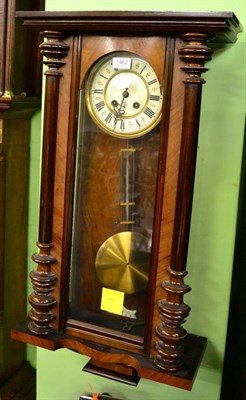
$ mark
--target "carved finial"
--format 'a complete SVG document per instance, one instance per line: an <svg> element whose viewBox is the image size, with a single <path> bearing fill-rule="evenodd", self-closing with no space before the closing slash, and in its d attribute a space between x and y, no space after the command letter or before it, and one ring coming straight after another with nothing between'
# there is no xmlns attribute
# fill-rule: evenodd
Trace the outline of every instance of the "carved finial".
<svg viewBox="0 0 246 400"><path fill-rule="evenodd" d="M180 58L186 65L180 68L189 76L184 79L184 83L197 83L201 84L205 83L205 79L201 78L202 73L208 71L208 68L205 68L204 65L207 61L210 61L213 52L207 45L207 41L211 40L212 36L207 34L201 33L186 33L179 36L186 44L185 46L179 49Z"/></svg>
<svg viewBox="0 0 246 400"><path fill-rule="evenodd" d="M62 76L60 69L65 63L62 59L66 57L69 50L69 46L63 41L65 37L64 33L55 31L44 31L42 34L47 40L43 42L40 46L40 51L43 56L47 58L42 62L49 67L45 74L46 75Z"/></svg>

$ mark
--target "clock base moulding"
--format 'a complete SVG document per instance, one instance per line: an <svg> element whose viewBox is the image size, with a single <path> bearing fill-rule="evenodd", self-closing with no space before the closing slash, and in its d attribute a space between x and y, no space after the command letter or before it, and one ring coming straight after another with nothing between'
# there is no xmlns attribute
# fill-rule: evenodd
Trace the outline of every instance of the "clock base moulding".
<svg viewBox="0 0 246 400"><path fill-rule="evenodd" d="M179 371L166 373L155 366L152 359L126 351L119 351L119 349L91 342L69 335L56 333L42 337L36 337L30 334L28 327L29 320L23 322L13 329L11 333L13 339L54 351L64 347L78 352L91 358L91 360L83 367L83 371L131 385L136 386L141 378L150 379L160 383L166 384L184 389L190 391L192 388L196 374L206 347L207 339L196 335L188 334L184 344L183 368Z"/></svg>

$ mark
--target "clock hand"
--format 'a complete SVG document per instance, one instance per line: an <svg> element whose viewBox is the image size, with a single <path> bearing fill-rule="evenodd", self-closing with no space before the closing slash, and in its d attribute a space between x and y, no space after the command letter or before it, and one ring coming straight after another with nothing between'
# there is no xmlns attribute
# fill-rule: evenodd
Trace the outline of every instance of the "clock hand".
<svg viewBox="0 0 246 400"><path fill-rule="evenodd" d="M113 100L111 104L114 106L114 110L115 114L114 119L114 129L112 130L115 130L116 125L118 121L122 121L122 115L125 114L125 100L129 95L128 88L126 88L122 94L122 99L120 104L116 101L118 100Z"/></svg>
<svg viewBox="0 0 246 400"><path fill-rule="evenodd" d="M129 95L128 88L127 88L123 91L122 96L122 98L121 103L118 110L116 114L118 116L124 114L125 112L124 107L125 109L125 100Z"/></svg>
<svg viewBox="0 0 246 400"><path fill-rule="evenodd" d="M122 100L121 105L123 105L125 98L129 97L129 95L128 88L127 88L123 91L122 96Z"/></svg>
<svg viewBox="0 0 246 400"><path fill-rule="evenodd" d="M114 128L115 130L116 125L119 120L122 120L121 116L125 113L125 100L129 95L128 88L127 88L123 91L122 95L122 99L118 109L117 111L114 107L115 112L116 111L115 115L115 119Z"/></svg>
<svg viewBox="0 0 246 400"><path fill-rule="evenodd" d="M113 130L115 130L117 122L120 121L122 121L122 118L120 116L121 114L116 113L115 117L114 126Z"/></svg>

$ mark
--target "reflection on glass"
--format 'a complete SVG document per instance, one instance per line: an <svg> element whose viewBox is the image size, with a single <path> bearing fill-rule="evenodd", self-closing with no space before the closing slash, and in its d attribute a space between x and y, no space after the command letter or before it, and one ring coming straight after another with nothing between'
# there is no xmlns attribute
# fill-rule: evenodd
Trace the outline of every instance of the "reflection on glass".
<svg viewBox="0 0 246 400"><path fill-rule="evenodd" d="M159 146L159 127L140 137L131 139L115 137L102 132L92 121L85 106L84 92L82 89L81 94L80 108L81 112L78 136L74 211L71 265L69 318L96 326L113 329L115 333L124 331L140 337L143 335L147 297L148 277L151 272L150 259L155 201L157 169ZM124 305L121 315L116 314L110 310L105 311L101 309L102 291L104 287L124 293Z"/></svg>

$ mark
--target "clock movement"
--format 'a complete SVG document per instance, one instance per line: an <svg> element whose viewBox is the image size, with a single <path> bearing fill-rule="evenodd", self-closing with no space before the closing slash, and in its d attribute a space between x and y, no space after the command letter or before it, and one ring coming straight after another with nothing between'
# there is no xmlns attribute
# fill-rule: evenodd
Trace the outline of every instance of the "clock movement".
<svg viewBox="0 0 246 400"><path fill-rule="evenodd" d="M186 332L183 325L191 309L184 301L184 295L191 290L185 281L196 157L201 94L205 64L213 54L208 42L234 42L241 26L233 13L97 12L68 13L36 12L19 13L26 26L43 32L45 40L40 47L44 60L46 77L39 236L37 244L39 251L32 259L39 265L30 275L34 290L29 299L31 306L28 319L11 331L13 338L52 350L62 347L70 348L91 357L85 370L135 385L142 377L190 390L206 344L206 339Z"/></svg>

